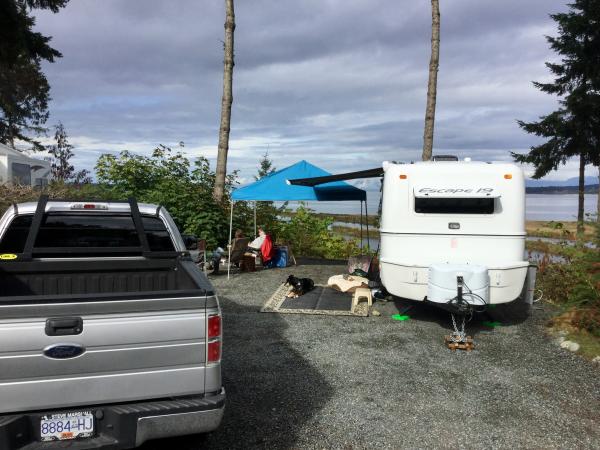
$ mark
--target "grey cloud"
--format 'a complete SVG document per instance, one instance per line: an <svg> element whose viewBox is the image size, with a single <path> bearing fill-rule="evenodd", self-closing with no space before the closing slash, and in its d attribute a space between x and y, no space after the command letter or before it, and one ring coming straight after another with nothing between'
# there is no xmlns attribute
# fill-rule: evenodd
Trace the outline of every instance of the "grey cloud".
<svg viewBox="0 0 600 450"><path fill-rule="evenodd" d="M246 178L255 172L258 158L267 148L279 168L304 157L335 172L380 164L385 159L418 159L421 147L430 33L430 5L426 2L382 0L329 1L256 0L236 2L236 61L229 169L239 169ZM62 120L73 139L79 139L77 163L90 168L99 152L131 148L151 150L158 143L173 144L183 140L191 154L202 152L212 157L217 143L222 77L223 2L182 0L171 2L155 0L74 0L59 14L39 14L38 29L53 36L53 43L65 56L55 64L45 66L52 88L51 121ZM455 151L474 158L507 159L509 150L524 150L536 141L518 128L515 119L532 119L551 110L557 100L536 91L530 81L548 76L543 62L553 57L542 34L555 32L548 14L566 8L562 0L503 1L455 0L442 3L442 46L435 147L440 151Z"/></svg>

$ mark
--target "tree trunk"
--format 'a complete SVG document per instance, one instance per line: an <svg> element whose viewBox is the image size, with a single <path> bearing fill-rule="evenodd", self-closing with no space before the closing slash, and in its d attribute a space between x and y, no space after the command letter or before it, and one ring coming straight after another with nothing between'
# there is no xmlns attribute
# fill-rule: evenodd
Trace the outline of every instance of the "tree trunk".
<svg viewBox="0 0 600 450"><path fill-rule="evenodd" d="M437 79L439 64L440 23L439 0L432 0L432 26L431 49L431 56L429 68L429 77L426 108L424 132L424 141L422 155L423 161L431 160L432 156L434 129L437 89Z"/></svg>
<svg viewBox="0 0 600 450"><path fill-rule="evenodd" d="M10 116L7 119L8 139L8 144L9 142L11 148L15 149L14 142L14 137L15 139L14 132L14 125L12 120Z"/></svg>
<svg viewBox="0 0 600 450"><path fill-rule="evenodd" d="M596 219L599 224L600 224L600 163L598 166L598 177L599 185L597 199L597 217Z"/></svg>
<svg viewBox="0 0 600 450"><path fill-rule="evenodd" d="M585 168L586 158L582 153L580 156L579 174L578 197L578 203L577 230L578 238L583 236L584 228L584 201L585 179Z"/></svg>
<svg viewBox="0 0 600 450"><path fill-rule="evenodd" d="M217 161L215 184L213 194L214 199L219 202L223 199L225 185L227 157L229 145L231 110L233 100L232 89L232 85L234 61L234 35L235 25L234 4L234 0L225 0L226 10L226 20L224 25L225 31L223 88L219 137Z"/></svg>

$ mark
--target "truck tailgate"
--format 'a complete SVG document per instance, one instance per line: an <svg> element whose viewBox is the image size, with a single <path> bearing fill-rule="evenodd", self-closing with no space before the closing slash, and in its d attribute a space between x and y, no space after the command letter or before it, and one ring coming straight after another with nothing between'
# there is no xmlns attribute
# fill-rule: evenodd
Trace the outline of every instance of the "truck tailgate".
<svg viewBox="0 0 600 450"><path fill-rule="evenodd" d="M0 413L50 408L59 408L188 395L218 389L220 385L220 370L215 371L206 365L206 315L219 312L216 297L171 295L164 292L154 298L138 294L116 300L100 295L93 299L68 296L56 302L23 301L0 304ZM54 335L48 331L49 319L75 319L82 318L82 332Z"/></svg>

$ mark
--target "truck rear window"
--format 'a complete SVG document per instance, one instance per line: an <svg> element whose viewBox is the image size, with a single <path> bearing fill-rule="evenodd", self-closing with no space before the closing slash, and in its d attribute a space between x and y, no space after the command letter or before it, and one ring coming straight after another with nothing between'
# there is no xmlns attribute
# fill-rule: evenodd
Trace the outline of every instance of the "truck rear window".
<svg viewBox="0 0 600 450"><path fill-rule="evenodd" d="M139 240L132 217L128 215L111 215L66 213L45 214L34 247L39 249L60 247L67 248L81 248L90 247L111 248L134 247L140 246ZM0 242L0 253L22 253L33 218L31 214L17 217L12 221ZM141 216L144 229L151 251L174 251L174 247L169 234L164 224L160 218L147 216Z"/></svg>
<svg viewBox="0 0 600 450"><path fill-rule="evenodd" d="M415 212L429 214L494 214L494 198L455 198L415 197Z"/></svg>

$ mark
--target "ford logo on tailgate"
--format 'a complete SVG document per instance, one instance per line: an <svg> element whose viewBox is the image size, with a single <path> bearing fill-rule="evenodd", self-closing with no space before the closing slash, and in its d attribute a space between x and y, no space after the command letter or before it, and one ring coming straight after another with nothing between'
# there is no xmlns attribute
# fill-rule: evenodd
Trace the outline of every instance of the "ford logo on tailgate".
<svg viewBox="0 0 600 450"><path fill-rule="evenodd" d="M85 348L83 346L76 344L55 344L45 348L43 351L44 355L47 357L55 359L66 359L73 358L79 356L85 352Z"/></svg>

